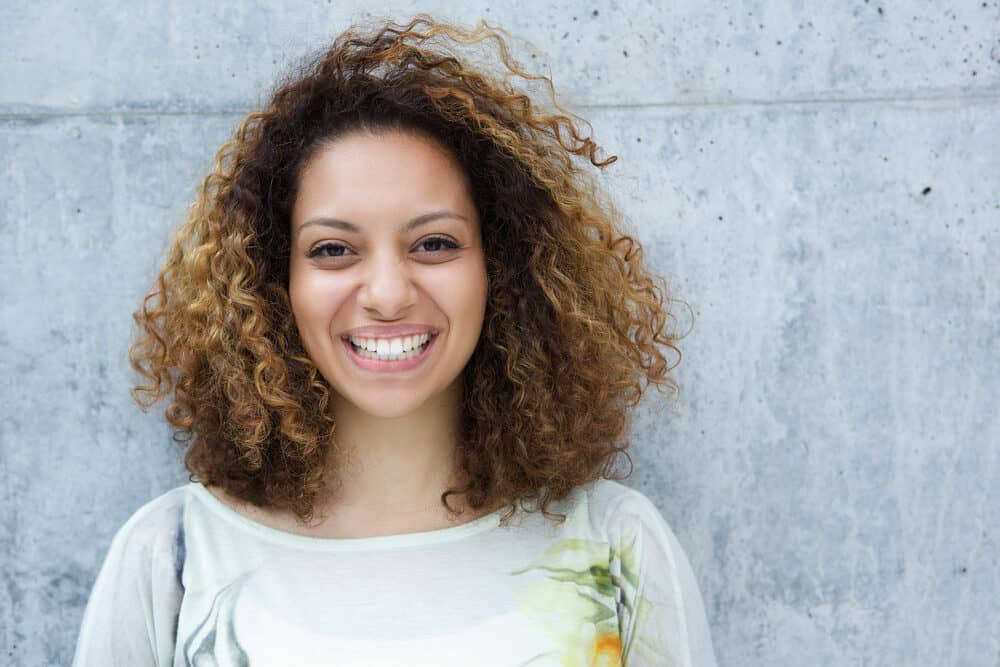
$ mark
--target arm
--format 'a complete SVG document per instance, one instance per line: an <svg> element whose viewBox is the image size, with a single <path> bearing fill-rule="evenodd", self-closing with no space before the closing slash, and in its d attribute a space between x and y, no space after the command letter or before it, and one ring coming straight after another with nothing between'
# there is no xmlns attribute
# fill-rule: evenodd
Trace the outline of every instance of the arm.
<svg viewBox="0 0 1000 667"><path fill-rule="evenodd" d="M620 575L616 577L621 593L620 612L623 667L715 667L716 663L702 598L690 564L676 537L654 504L638 491L631 491L611 516L609 531L620 567Z"/></svg>
<svg viewBox="0 0 1000 667"><path fill-rule="evenodd" d="M177 616L183 591L179 576L179 568L183 558L183 544L179 505L174 496L166 494L142 507L117 532L98 575L85 610L76 646L73 667L171 667Z"/></svg>

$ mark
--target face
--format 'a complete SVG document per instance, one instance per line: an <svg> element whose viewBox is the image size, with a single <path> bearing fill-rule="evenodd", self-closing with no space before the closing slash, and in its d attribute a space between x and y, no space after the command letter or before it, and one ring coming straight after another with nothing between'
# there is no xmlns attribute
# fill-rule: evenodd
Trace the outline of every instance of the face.
<svg viewBox="0 0 1000 667"><path fill-rule="evenodd" d="M461 373L475 349L481 331L487 299L487 277L478 216L464 174L457 162L432 140L395 130L378 136L360 130L339 138L316 154L303 168L291 219L290 296L292 309L305 350L336 393L334 409L344 400L372 416L400 417L436 401L457 401L460 397Z"/></svg>

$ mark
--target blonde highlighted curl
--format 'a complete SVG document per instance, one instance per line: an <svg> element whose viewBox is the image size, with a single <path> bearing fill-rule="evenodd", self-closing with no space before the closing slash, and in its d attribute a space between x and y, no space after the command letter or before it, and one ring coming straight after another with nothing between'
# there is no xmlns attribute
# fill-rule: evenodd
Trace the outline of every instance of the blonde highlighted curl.
<svg viewBox="0 0 1000 667"><path fill-rule="evenodd" d="M220 150L151 290L134 316L140 330L129 354L133 368L145 379L131 394L143 410L172 394L166 413L176 441L189 444L183 460L191 476L255 505L290 510L305 522L312 519L336 425L328 410L331 388L302 348L288 298L290 213L301 168L322 145L351 130L404 130L433 137L453 153L467 173L480 215L490 288L481 338L464 372L463 423L458 456L469 483L442 493L441 502L450 510L448 495L463 492L470 508L513 506L520 499L534 500L542 512L578 486L602 477L614 478L619 454L631 462L626 450L627 417L650 383L676 393L677 383L667 374L681 361L668 298L659 278L644 266L640 244L619 229L620 216L573 157L603 169L617 158L597 159L598 145L580 133L580 119L557 105L549 78L525 73L509 53L502 31L482 21L471 30L437 22L421 13L405 25L389 22L348 29L279 87L264 110L250 113ZM470 66L455 49L492 41L506 70L502 77ZM554 110L549 112L507 81L510 74L547 87Z"/></svg>

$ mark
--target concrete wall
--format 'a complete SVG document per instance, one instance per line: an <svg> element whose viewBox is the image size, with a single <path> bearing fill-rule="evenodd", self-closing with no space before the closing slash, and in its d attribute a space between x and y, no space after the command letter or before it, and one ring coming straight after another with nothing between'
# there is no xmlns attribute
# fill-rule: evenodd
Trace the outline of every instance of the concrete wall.
<svg viewBox="0 0 1000 667"><path fill-rule="evenodd" d="M678 376L683 392L669 410L653 392L635 419L635 485L655 499L689 553L705 596L721 665L999 665L1000 661L998 382L1000 368L1000 3L855 0L839 2L627 2L491 3L387 2L382 13L402 17L422 9L469 24L486 17L531 42L518 52L528 66L549 64L564 100L592 121L596 140L621 158L604 177L655 265L695 313ZM0 91L0 391L0 662L16 667L68 663L86 598L114 530L143 502L186 480L159 409L144 417L127 396L133 378L126 361L132 312L152 281L168 240L220 144L290 63L364 14L365 3L49 2L1 6Z"/></svg>

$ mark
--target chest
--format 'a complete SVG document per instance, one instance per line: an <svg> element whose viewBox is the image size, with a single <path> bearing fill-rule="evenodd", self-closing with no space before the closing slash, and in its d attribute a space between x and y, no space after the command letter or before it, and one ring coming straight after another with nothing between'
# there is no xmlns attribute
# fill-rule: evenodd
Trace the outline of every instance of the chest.
<svg viewBox="0 0 1000 667"><path fill-rule="evenodd" d="M185 591L178 622L175 665L302 665L400 665L445 667L474 664L485 667L593 665L620 665L617 579L606 545L570 540L544 545L494 545L488 549L443 554L425 550L402 550L386 554L301 555L293 557L258 554L256 558L237 560L192 560L184 571Z"/></svg>

